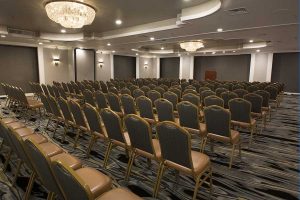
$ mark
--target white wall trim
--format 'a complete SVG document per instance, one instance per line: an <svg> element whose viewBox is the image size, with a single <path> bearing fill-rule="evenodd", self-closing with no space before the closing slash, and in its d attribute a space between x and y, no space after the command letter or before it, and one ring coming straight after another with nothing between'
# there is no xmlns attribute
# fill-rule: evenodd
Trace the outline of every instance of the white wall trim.
<svg viewBox="0 0 300 200"><path fill-rule="evenodd" d="M44 56L43 47L38 47L38 62L39 76L39 80L40 84L45 84L45 71L44 60Z"/></svg>
<svg viewBox="0 0 300 200"><path fill-rule="evenodd" d="M160 78L160 58L156 58L157 60L156 64L157 64L156 68L157 70L156 74L156 78Z"/></svg>
<svg viewBox="0 0 300 200"><path fill-rule="evenodd" d="M140 68L139 58L137 55L136 60L136 79L140 78L139 68Z"/></svg>
<svg viewBox="0 0 300 200"><path fill-rule="evenodd" d="M252 54L251 55L250 69L249 76L249 82L253 82L254 78L255 64L255 58L256 60L255 55L254 53Z"/></svg>
<svg viewBox="0 0 300 200"><path fill-rule="evenodd" d="M182 75L183 65L183 58L184 57L180 56L180 60L179 71L179 79L182 79Z"/></svg>
<svg viewBox="0 0 300 200"><path fill-rule="evenodd" d="M273 61L273 53L269 53L268 56L267 70L266 73L266 80L267 82L271 82L272 71Z"/></svg>
<svg viewBox="0 0 300 200"><path fill-rule="evenodd" d="M190 71L188 72L190 72L189 77L189 79L193 79L194 77L194 56L191 56L190 59L190 63L189 67Z"/></svg>
<svg viewBox="0 0 300 200"><path fill-rule="evenodd" d="M111 79L114 79L114 55L112 54L110 54L110 63L111 75Z"/></svg>

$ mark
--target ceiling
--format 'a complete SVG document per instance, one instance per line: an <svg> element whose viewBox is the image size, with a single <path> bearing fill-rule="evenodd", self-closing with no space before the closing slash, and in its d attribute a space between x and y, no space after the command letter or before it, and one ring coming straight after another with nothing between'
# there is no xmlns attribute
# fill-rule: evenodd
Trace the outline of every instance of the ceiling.
<svg viewBox="0 0 300 200"><path fill-rule="evenodd" d="M71 33L84 33L84 38L79 40L66 42L60 41L43 40L38 36L44 32L59 34L62 27L49 19L43 6L46 1L38 0L0 0L0 24L12 28L32 31L34 36L28 38L8 34L6 38L0 38L0 43L7 43L35 45L42 41L44 46L56 46L92 48L103 51L114 51L118 54L129 55L134 55L138 52L131 49L138 49L140 55L148 55L150 50L156 50L162 47L166 49L173 49L176 53L185 51L179 48L179 42L193 40L202 40L206 47L199 50L196 54L216 52L216 55L225 53L234 54L252 53L257 49L242 49L242 45L246 43L251 39L255 42L266 41L269 46L259 49L263 52L292 52L299 51L299 23L298 19L299 9L299 0L221 0L222 4L218 11L206 17L185 21L178 23L177 15L181 13L182 9L199 5L210 0L126 0L85 0L84 2L93 5L97 10L96 18L92 24L81 29L67 29L67 35ZM238 8L246 9L241 13L228 11ZM121 19L123 24L118 26L113 22L117 19ZM217 32L217 28L222 28L224 32ZM154 37L155 41L150 41L150 37ZM108 42L112 46L107 46Z"/></svg>

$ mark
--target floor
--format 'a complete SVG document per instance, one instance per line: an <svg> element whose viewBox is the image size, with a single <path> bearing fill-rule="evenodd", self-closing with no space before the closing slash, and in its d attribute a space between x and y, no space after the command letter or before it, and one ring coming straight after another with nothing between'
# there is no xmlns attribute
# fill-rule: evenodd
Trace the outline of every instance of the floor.
<svg viewBox="0 0 300 200"><path fill-rule="evenodd" d="M242 156L240 159L237 153L234 159L232 169L228 169L230 147L222 145L216 144L213 152L207 147L205 152L210 156L213 164L213 194L212 199L251 199L255 200L260 199L281 199L296 200L299 196L299 134L300 96L293 95L285 95L281 104L277 110L272 112L272 121L267 123L267 128L254 137L254 142L250 147L248 144L249 132L241 130L243 144L242 145ZM46 118L32 117L27 123L28 126L35 128L58 144L62 146L70 153L76 156L82 160L86 166L93 167L106 174L112 177L114 185L126 187L138 195L146 199L152 199L151 197L158 167L157 163L153 162L150 168L144 158L138 158L135 162L129 182L124 182L124 175L127 165L127 159L124 152L120 149L114 149L111 155L108 166L105 171L102 167L106 146L102 141L98 141L92 150L90 158L87 158L85 153L89 139L89 136L80 137L80 144L74 151L73 142L74 135L70 129L65 143L60 142L63 129L61 127L53 140L51 130L45 130L44 128L47 122ZM192 178L181 174L179 181L175 179L175 173L171 170L167 170L164 174L159 195L159 199L191 199L194 187L194 182ZM0 195L1 199L21 199L27 184L28 178L28 171L23 167L22 174L17 180L17 186L11 187L7 179L11 177L15 166L12 161L7 172L4 174L0 171ZM32 199L45 199L47 194L41 185L37 183L33 187ZM198 191L198 199L209 199L209 191L206 186ZM193 138L193 150L199 150L199 138ZM15 115L4 108L0 110L5 117ZM21 120L24 117L18 116ZM8 150L4 148L2 152ZM2 99L1 104L5 102ZM4 159L1 157L2 161L1 166Z"/></svg>

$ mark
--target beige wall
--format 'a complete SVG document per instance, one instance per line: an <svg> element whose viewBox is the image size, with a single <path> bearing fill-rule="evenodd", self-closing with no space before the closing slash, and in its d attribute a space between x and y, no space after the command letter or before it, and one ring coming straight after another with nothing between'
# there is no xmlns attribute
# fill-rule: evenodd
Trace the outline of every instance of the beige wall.
<svg viewBox="0 0 300 200"><path fill-rule="evenodd" d="M111 69L112 71L111 64L112 66L111 59L111 55L109 54L101 54L97 53L96 56L96 80L101 80L105 82L110 80L109 79L111 78ZM103 59L103 65L102 68L98 62L101 59Z"/></svg>
<svg viewBox="0 0 300 200"><path fill-rule="evenodd" d="M154 78L156 77L157 67L157 58L151 58L139 57L139 77L142 78ZM145 62L148 62L148 64L147 68L145 68Z"/></svg>

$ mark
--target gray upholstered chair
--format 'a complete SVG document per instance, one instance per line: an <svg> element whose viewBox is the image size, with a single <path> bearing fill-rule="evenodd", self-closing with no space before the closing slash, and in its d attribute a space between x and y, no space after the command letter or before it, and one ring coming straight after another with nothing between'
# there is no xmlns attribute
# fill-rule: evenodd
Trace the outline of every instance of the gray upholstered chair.
<svg viewBox="0 0 300 200"><path fill-rule="evenodd" d="M250 102L252 106L251 107L251 114L254 118L258 119L262 119L265 128L266 126L266 120L267 112L262 109L263 97L257 94L253 93L250 93L246 95L245 94L244 99Z"/></svg>
<svg viewBox="0 0 300 200"><path fill-rule="evenodd" d="M237 94L233 92L227 91L228 92L223 92L221 95L222 100L223 98L224 104L224 108L227 109L229 108L228 104L229 100L230 100L234 98L238 98L238 95Z"/></svg>
<svg viewBox="0 0 300 200"><path fill-rule="evenodd" d="M171 92L175 93L178 97L178 102L180 102L182 96L181 89L174 87L172 87L168 90Z"/></svg>
<svg viewBox="0 0 300 200"><path fill-rule="evenodd" d="M51 166L53 173L62 192L64 199L74 199L91 200L98 199L98 197L112 189L112 179L99 171L93 168L86 167L75 170L69 167L66 162L59 160L51 162Z"/></svg>
<svg viewBox="0 0 300 200"><path fill-rule="evenodd" d="M192 103L199 108L200 108L200 97L198 95L192 94L185 94L184 96L183 94L182 101L187 101Z"/></svg>
<svg viewBox="0 0 300 200"><path fill-rule="evenodd" d="M276 87L272 86L267 86L264 90L268 92L269 92L270 96L269 100L271 104L272 103L275 103L277 108L278 107L279 107L278 91L278 89Z"/></svg>
<svg viewBox="0 0 300 200"><path fill-rule="evenodd" d="M120 99L123 107L124 113L125 115L130 114L137 114L135 102L133 97L127 94L122 94L124 95L121 95Z"/></svg>
<svg viewBox="0 0 300 200"><path fill-rule="evenodd" d="M213 91L209 90L205 90L200 93L201 104L204 105L204 99L209 96L213 96L211 95L215 96L217 94Z"/></svg>
<svg viewBox="0 0 300 200"><path fill-rule="evenodd" d="M157 120L157 115L156 117L153 111L153 107L152 102L150 99L145 96L141 96L136 99L136 104L137 106L141 117L145 119L148 122L153 125L154 124L156 124Z"/></svg>
<svg viewBox="0 0 300 200"><path fill-rule="evenodd" d="M165 92L167 91L163 88L159 86L156 87L152 90L154 90L160 93L161 97L162 97L164 92Z"/></svg>
<svg viewBox="0 0 300 200"><path fill-rule="evenodd" d="M173 104L169 101L166 99L161 98L159 99L158 99L154 102L156 109L158 117L158 121L160 122L165 121L171 121L175 122L174 111Z"/></svg>
<svg viewBox="0 0 300 200"><path fill-rule="evenodd" d="M228 89L223 87L222 85L221 87L220 87L215 90L216 94L216 96L221 97L221 93L228 91Z"/></svg>
<svg viewBox="0 0 300 200"><path fill-rule="evenodd" d="M213 105L218 105L216 106L224 107L224 103L223 99L215 95L213 95L205 97L204 102L204 106L207 107Z"/></svg>
<svg viewBox="0 0 300 200"><path fill-rule="evenodd" d="M141 96L145 96L145 92L143 90L139 89L135 89L133 92L133 96L135 100L136 99Z"/></svg>
<svg viewBox="0 0 300 200"><path fill-rule="evenodd" d="M95 98L96 104L98 108L98 110L105 109L103 108L108 108L108 105L106 97L104 93L100 91L96 91L98 92L95 92Z"/></svg>
<svg viewBox="0 0 300 200"><path fill-rule="evenodd" d="M193 94L198 95L198 92L196 90L190 89L185 89L182 95L189 94Z"/></svg>
<svg viewBox="0 0 300 200"><path fill-rule="evenodd" d="M260 89L255 85L250 85L247 89L249 93L252 93Z"/></svg>
<svg viewBox="0 0 300 200"><path fill-rule="evenodd" d="M137 156L141 156L147 158L150 162L151 164L151 160L155 160L159 163L161 160L161 152L159 144L159 141L156 139L152 139L152 131L150 125L147 121L140 117L136 115L130 114L131 115L127 115L124 119L124 122L130 139L131 145L132 150L131 151L130 159L125 180L128 180L131 172L132 165L134 161L134 160Z"/></svg>
<svg viewBox="0 0 300 200"><path fill-rule="evenodd" d="M120 94L126 94L131 96L131 91L127 88L123 88L120 90Z"/></svg>
<svg viewBox="0 0 300 200"><path fill-rule="evenodd" d="M178 96L176 95L177 94L170 91L168 91L163 94L163 98L166 99L172 103L173 105L174 110L177 110L176 106L178 102Z"/></svg>
<svg viewBox="0 0 300 200"><path fill-rule="evenodd" d="M208 179L210 179L209 185L210 187L210 195L212 191L212 173L211 164L210 160L208 156L202 153L195 151L191 150L191 137L189 133L178 125L173 122L162 122L157 125L157 133L161 149L162 159L160 166L158 179L156 189L155 196L156 198L159 190L160 182L162 178L165 168L169 168L174 169L178 171L192 176L196 183L193 196L193 200L197 199L197 194L198 190L203 183Z"/></svg>
<svg viewBox="0 0 300 200"><path fill-rule="evenodd" d="M256 120L251 117L251 103L248 101L241 98L234 98L229 101L229 109L231 113L231 124L235 127L244 128L250 130L250 134L249 145L252 143L253 137L254 132L257 133L257 128Z"/></svg>
<svg viewBox="0 0 300 200"><path fill-rule="evenodd" d="M124 114L122 109L121 106L119 97L114 93L110 92L107 95L107 99L111 110L115 111L120 117L123 117Z"/></svg>
<svg viewBox="0 0 300 200"><path fill-rule="evenodd" d="M228 143L232 145L232 149L229 164L229 168L231 168L234 154L236 146L238 145L239 147L239 152L241 156L241 144L240 135L239 131L231 130L231 115L229 111L221 107L213 105L205 108L204 111L205 120L207 129L207 137L204 143L204 147L208 139L209 140L211 144L211 149L213 152L213 142L216 141L222 142L224 143Z"/></svg>
<svg viewBox="0 0 300 200"><path fill-rule="evenodd" d="M104 161L104 168L106 168L109 157L111 151L114 146L119 146L123 148L127 151L130 150L131 146L130 140L128 134L128 133L123 130L122 121L118 114L111 110L106 108L107 109L102 109L100 112L101 117L104 124L108 139L108 145Z"/></svg>
<svg viewBox="0 0 300 200"><path fill-rule="evenodd" d="M180 126L184 127L189 133L200 136L201 140L200 147L200 151L203 151L203 143L207 133L206 130L206 126L204 123L200 123L199 117L199 108L190 102L186 101L183 101L179 103L178 102L177 107L179 118Z"/></svg>
<svg viewBox="0 0 300 200"><path fill-rule="evenodd" d="M115 188L105 193L98 198L96 199L99 200L143 200L142 198L136 195L132 192L124 188Z"/></svg>
<svg viewBox="0 0 300 200"><path fill-rule="evenodd" d="M249 93L247 90L243 89L236 89L232 91L237 94L239 98L243 98L244 96L245 95Z"/></svg>
<svg viewBox="0 0 300 200"><path fill-rule="evenodd" d="M154 106L154 102L158 99L161 98L161 94L157 91L155 90L151 90L147 93L147 97L151 100L153 106Z"/></svg>
<svg viewBox="0 0 300 200"><path fill-rule="evenodd" d="M259 91L255 91L255 95L256 94L260 95L263 99L262 106L262 110L267 112L269 115L269 120L271 120L271 108L269 102L270 96L269 92L268 92L264 90L257 90Z"/></svg>
<svg viewBox="0 0 300 200"><path fill-rule="evenodd" d="M141 90L145 93L143 94L147 94L151 89L147 86L143 85L145 86L140 87L140 91Z"/></svg>
<svg viewBox="0 0 300 200"><path fill-rule="evenodd" d="M241 84L234 84L232 88L233 90L233 91L237 89L245 89L245 87Z"/></svg>
<svg viewBox="0 0 300 200"><path fill-rule="evenodd" d="M85 103L87 103L95 107L96 107L96 103L94 97L93 92L92 92L89 90L85 89L83 92L83 95Z"/></svg>

